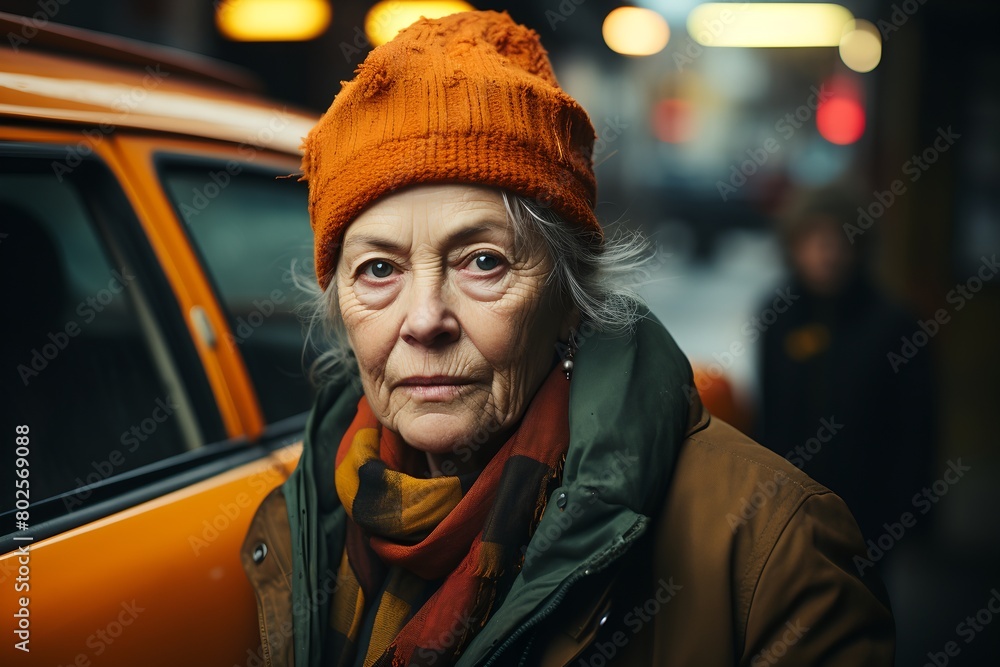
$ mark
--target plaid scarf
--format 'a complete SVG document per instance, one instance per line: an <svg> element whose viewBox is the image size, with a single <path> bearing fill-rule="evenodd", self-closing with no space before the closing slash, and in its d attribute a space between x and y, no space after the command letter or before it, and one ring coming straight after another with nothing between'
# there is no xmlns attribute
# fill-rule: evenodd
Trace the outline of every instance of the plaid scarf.
<svg viewBox="0 0 1000 667"><path fill-rule="evenodd" d="M357 649L366 650L363 666L398 667L453 664L503 600L522 564L524 549L540 519L550 492L559 484L569 440L568 415L569 384L558 366L540 387L517 430L477 476L418 478L401 471L426 468L426 455L406 446L396 434L382 428L363 397L356 416L337 449L335 487L350 519L333 602L327 655L339 666L355 664ZM371 630L367 647L357 645L365 630Z"/></svg>

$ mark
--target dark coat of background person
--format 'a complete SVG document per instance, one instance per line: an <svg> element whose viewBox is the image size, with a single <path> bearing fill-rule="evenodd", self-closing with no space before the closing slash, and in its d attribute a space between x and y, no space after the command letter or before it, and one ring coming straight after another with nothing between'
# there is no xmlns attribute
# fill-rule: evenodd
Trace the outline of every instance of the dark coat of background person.
<svg viewBox="0 0 1000 667"><path fill-rule="evenodd" d="M904 511L916 512L910 500L926 483L934 429L930 353L925 349L895 370L887 360L887 352L899 349L901 336L913 335L917 320L877 292L865 279L859 277L843 294L828 299L811 294L796 281L790 289L801 297L763 336L762 354L763 400L761 442L802 467L806 473L841 496L855 516L866 538L876 539L885 529L883 524L897 522ZM791 338L819 330L828 341L824 348L804 358L794 358L789 352ZM824 427L824 420L834 427Z"/></svg>

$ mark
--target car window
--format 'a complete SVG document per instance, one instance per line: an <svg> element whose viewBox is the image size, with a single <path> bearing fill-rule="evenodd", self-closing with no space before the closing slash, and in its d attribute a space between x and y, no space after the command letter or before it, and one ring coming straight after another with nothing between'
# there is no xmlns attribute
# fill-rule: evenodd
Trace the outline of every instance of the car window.
<svg viewBox="0 0 1000 667"><path fill-rule="evenodd" d="M5 286L4 324L0 329L3 376L0 387L5 438L20 424L30 427L31 502L62 495L64 510L71 511L87 503L96 487L111 479L225 438L223 427L179 313L124 196L111 172L93 157L68 170L53 169L53 159L6 154L0 146L0 275ZM0 502L0 511L10 510L10 495ZM176 363L180 356L186 359L183 371Z"/></svg>
<svg viewBox="0 0 1000 667"><path fill-rule="evenodd" d="M293 263L299 273L306 274L311 266L312 236L308 218L306 185L282 172L250 168L231 161L192 163L168 158L160 159L160 173L166 190L206 266L227 312L231 331L225 343L238 347L253 380L266 422L270 423L307 411L313 398L306 371L311 359L303 356L304 344L302 324L295 310L303 298L293 281Z"/></svg>

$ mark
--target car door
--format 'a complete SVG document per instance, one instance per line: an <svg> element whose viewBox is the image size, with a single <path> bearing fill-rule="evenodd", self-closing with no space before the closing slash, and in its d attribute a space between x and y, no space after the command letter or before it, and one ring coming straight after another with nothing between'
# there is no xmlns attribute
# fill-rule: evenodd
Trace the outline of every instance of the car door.
<svg viewBox="0 0 1000 667"><path fill-rule="evenodd" d="M0 663L52 665L253 664L257 647L256 606L239 561L239 546L259 500L291 472L310 396L302 370L289 363L291 349L303 343L287 314L294 300L290 285L262 289L260 254L244 266L245 290L226 296L242 278L201 264L219 253L200 242L159 180L157 155L170 155L164 164L184 187L209 174L220 157L245 165L246 173L212 201L216 222L234 213L228 203L281 172L292 159L273 156L252 160L232 146L137 136L134 147L124 131L83 152L78 132L0 128L0 269L11 294L3 334L3 436L10 493L0 500L0 582L11 593L0 596L0 616L13 621L14 640L0 644ZM291 219L305 214L304 191L277 197ZM228 258L224 233L217 244ZM240 320L252 328L240 337ZM268 224L281 222L273 209Z"/></svg>

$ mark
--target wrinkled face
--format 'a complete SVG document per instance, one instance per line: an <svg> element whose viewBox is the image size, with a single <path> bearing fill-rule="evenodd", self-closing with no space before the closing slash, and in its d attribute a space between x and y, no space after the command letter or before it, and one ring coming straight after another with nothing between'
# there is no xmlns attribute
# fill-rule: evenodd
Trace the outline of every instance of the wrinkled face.
<svg viewBox="0 0 1000 667"><path fill-rule="evenodd" d="M427 453L431 465L469 443L486 441L484 452L503 442L523 415L528 403L553 366L556 340L567 340L570 320L568 310L545 282L552 263L541 241L518 253L500 192L470 185L418 185L382 198L357 217L346 230L335 276L340 309L357 360L366 397L383 426L399 434L410 446Z"/></svg>

